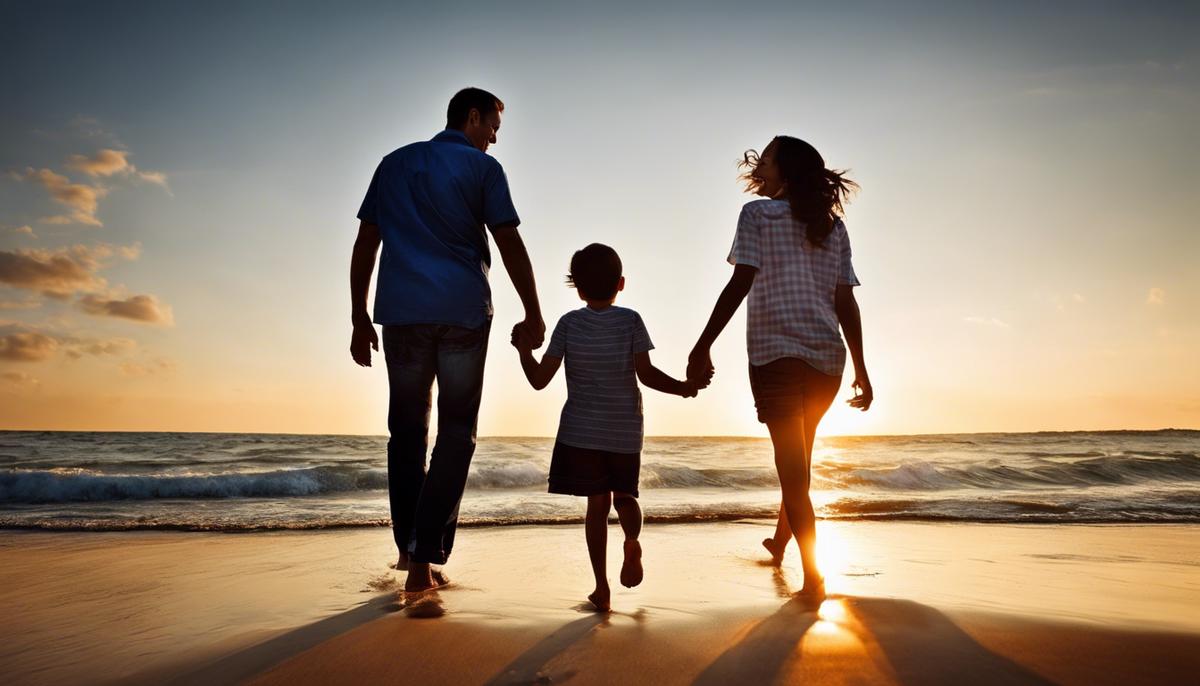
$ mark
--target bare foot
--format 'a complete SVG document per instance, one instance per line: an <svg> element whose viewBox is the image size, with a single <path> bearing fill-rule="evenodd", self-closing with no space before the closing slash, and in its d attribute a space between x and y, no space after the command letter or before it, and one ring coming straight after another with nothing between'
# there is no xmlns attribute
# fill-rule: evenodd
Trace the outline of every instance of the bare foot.
<svg viewBox="0 0 1200 686"><path fill-rule="evenodd" d="M626 540L624 544L624 560L620 574L620 583L626 587L632 588L640 584L643 580L644 572L641 562L642 550L640 544L637 540Z"/></svg>
<svg viewBox="0 0 1200 686"><path fill-rule="evenodd" d="M430 565L428 563L410 562L409 568L404 590L408 593L417 593L430 590L437 587L438 583L435 579Z"/></svg>
<svg viewBox="0 0 1200 686"><path fill-rule="evenodd" d="M588 596L588 599L598 612L611 612L610 591L606 586L605 588L597 588L593 593Z"/></svg>
<svg viewBox="0 0 1200 686"><path fill-rule="evenodd" d="M767 538L762 541L763 547L771 554L771 563L775 566L781 566L786 549L786 544L777 546L773 538Z"/></svg>
<svg viewBox="0 0 1200 686"><path fill-rule="evenodd" d="M407 571L410 561L409 555L405 552L400 552L396 563L393 568L399 571Z"/></svg>
<svg viewBox="0 0 1200 686"><path fill-rule="evenodd" d="M806 578L801 590L794 595L807 604L816 607L826 599L825 580L821 577Z"/></svg>

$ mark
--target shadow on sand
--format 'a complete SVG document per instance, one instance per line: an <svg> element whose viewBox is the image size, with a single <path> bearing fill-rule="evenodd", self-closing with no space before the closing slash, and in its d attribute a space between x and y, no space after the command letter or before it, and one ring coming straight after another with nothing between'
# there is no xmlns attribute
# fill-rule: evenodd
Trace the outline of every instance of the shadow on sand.
<svg viewBox="0 0 1200 686"><path fill-rule="evenodd" d="M181 674L178 667L170 668L170 675L159 672L138 674L118 682L122 684L170 684L174 686L209 686L213 684L239 683L267 670L289 658L398 608L396 593L385 593L347 611L292 630L260 643L212 661L205 661L199 667L185 668Z"/></svg>
<svg viewBox="0 0 1200 686"><path fill-rule="evenodd" d="M986 649L943 614L932 608L912 601L881 598L840 597L826 600L821 612L831 605L837 609L830 613L842 617L841 625L861 642L870 658L885 672L906 686L965 684L980 686L1053 683L1015 662ZM692 682L697 686L712 686L735 683L778 683L801 656L801 648L806 634L822 617L812 606L793 598L775 613L755 626L743 639L720 655Z"/></svg>
<svg viewBox="0 0 1200 686"><path fill-rule="evenodd" d="M551 679L542 670L551 660L588 635L592 630L609 622L609 615L597 613L566 624L527 650L499 671L485 686L514 686L520 684L533 684L550 683ZM561 674L558 680L565 680L573 677L575 673Z"/></svg>

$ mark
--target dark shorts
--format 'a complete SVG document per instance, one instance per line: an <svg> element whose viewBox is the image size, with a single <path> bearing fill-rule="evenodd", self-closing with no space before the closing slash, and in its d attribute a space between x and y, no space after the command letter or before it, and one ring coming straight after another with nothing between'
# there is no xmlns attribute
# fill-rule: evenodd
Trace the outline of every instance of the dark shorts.
<svg viewBox="0 0 1200 686"><path fill-rule="evenodd" d="M830 406L840 387L841 375L832 376L819 371L799 358L783 358L760 366L750 365L749 371L751 388L760 422L767 423L789 420L807 413L824 413Z"/></svg>
<svg viewBox="0 0 1200 686"><path fill-rule="evenodd" d="M637 497L640 466L640 453L619 453L571 446L556 442L553 451L550 469L548 491L552 493L581 496L599 495L610 492L621 492Z"/></svg>

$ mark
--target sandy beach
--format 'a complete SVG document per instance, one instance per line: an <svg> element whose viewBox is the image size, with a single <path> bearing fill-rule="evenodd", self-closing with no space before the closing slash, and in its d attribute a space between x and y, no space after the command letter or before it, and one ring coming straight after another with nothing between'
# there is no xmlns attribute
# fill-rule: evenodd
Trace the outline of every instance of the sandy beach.
<svg viewBox="0 0 1200 686"><path fill-rule="evenodd" d="M0 635L0 660L7 683L254 683L261 684L410 683L444 684L595 683L1075 683L1181 683L1200 671L1200 526L1041 526L904 523L821 523L820 536L831 597L815 612L790 599L799 584L793 550L779 571L763 565L758 541L770 532L769 522L648 526L644 534L647 580L637 589L614 588L612 615L597 615L583 601L591 581L580 529L575 526L464 529L448 571L454 583L444 591L411 601L397 594L388 531L380 529L230 535L186 533L6 533L0 536L0 607L7 618ZM620 550L614 527L609 554Z"/></svg>

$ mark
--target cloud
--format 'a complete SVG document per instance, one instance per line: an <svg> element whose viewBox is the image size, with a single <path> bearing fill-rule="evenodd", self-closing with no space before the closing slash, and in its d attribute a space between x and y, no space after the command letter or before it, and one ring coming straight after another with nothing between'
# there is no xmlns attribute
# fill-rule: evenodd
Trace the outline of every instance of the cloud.
<svg viewBox="0 0 1200 686"><path fill-rule="evenodd" d="M119 337L103 339L58 334L15 322L9 322L0 327L0 360L23 362L39 362L47 360L60 352L72 359L77 359L87 356L119 356L133 353L139 346L133 339Z"/></svg>
<svg viewBox="0 0 1200 686"><path fill-rule="evenodd" d="M1010 328L1009 324L997 318L993 317L968 316L963 318L963 321L977 325L989 326L997 328Z"/></svg>
<svg viewBox="0 0 1200 686"><path fill-rule="evenodd" d="M145 323L169 326L173 324L173 314L170 307L162 303L154 295L134 295L125 299L93 294L81 296L77 304L82 311L93 315L123 318Z"/></svg>
<svg viewBox="0 0 1200 686"><path fill-rule="evenodd" d="M78 154L70 156L67 161L66 166L73 170L79 171L93 177L110 177L116 175L135 178L158 185L169 190L166 175L162 172L140 170L128 161L129 152L113 149L101 149L94 155L90 157Z"/></svg>
<svg viewBox="0 0 1200 686"><path fill-rule="evenodd" d="M42 301L34 299L26 299L17 301L9 300L0 300L0 310L20 310L37 309L43 304Z"/></svg>
<svg viewBox="0 0 1200 686"><path fill-rule="evenodd" d="M40 384L39 380L26 373L9 371L9 372L0 373L0 379L7 385L19 387L36 387Z"/></svg>
<svg viewBox="0 0 1200 686"><path fill-rule="evenodd" d="M53 224L81 223L86 225L99 226L103 225L95 216L98 206L98 200L109 192L106 188L73 183L66 177L44 168L37 171L31 167L24 172L24 179L38 183L48 190L53 200L71 209L68 214L44 218L40 221Z"/></svg>
<svg viewBox="0 0 1200 686"><path fill-rule="evenodd" d="M13 233L21 234L29 236L36 239L37 237L31 226L27 225L23 225L18 227L11 229Z"/></svg>
<svg viewBox="0 0 1200 686"><path fill-rule="evenodd" d="M97 244L93 246L77 245L56 249L19 249L11 251L0 250L0 283L13 287L38 291L45 295L61 299L67 297L76 292L99 292L106 288L107 282L96 274L115 255L132 261L140 256L140 243L129 246L114 246L106 244Z"/></svg>
<svg viewBox="0 0 1200 686"><path fill-rule="evenodd" d="M65 350L66 354L73 359L77 359L86 355L98 356L107 355L119 355L131 352L137 348L136 341L126 338L113 338L100 340L85 340L72 343Z"/></svg>
<svg viewBox="0 0 1200 686"><path fill-rule="evenodd" d="M109 149L101 149L92 157L76 154L69 157L66 164L68 168L85 173L90 176L108 177L120 172L127 171L131 166L127 159L128 152Z"/></svg>
<svg viewBox="0 0 1200 686"><path fill-rule="evenodd" d="M0 360L23 362L36 362L45 360L54 355L59 347L59 342L56 338L37 332L15 332L0 337Z"/></svg>
<svg viewBox="0 0 1200 686"><path fill-rule="evenodd" d="M1160 288L1154 287L1149 290L1146 300L1146 305L1157 306L1165 304L1166 294L1165 290Z"/></svg>
<svg viewBox="0 0 1200 686"><path fill-rule="evenodd" d="M176 366L173 361L164 358L160 358L144 364L130 361L121 363L118 367L124 375L136 377L154 375L154 374L170 372L174 370Z"/></svg>

